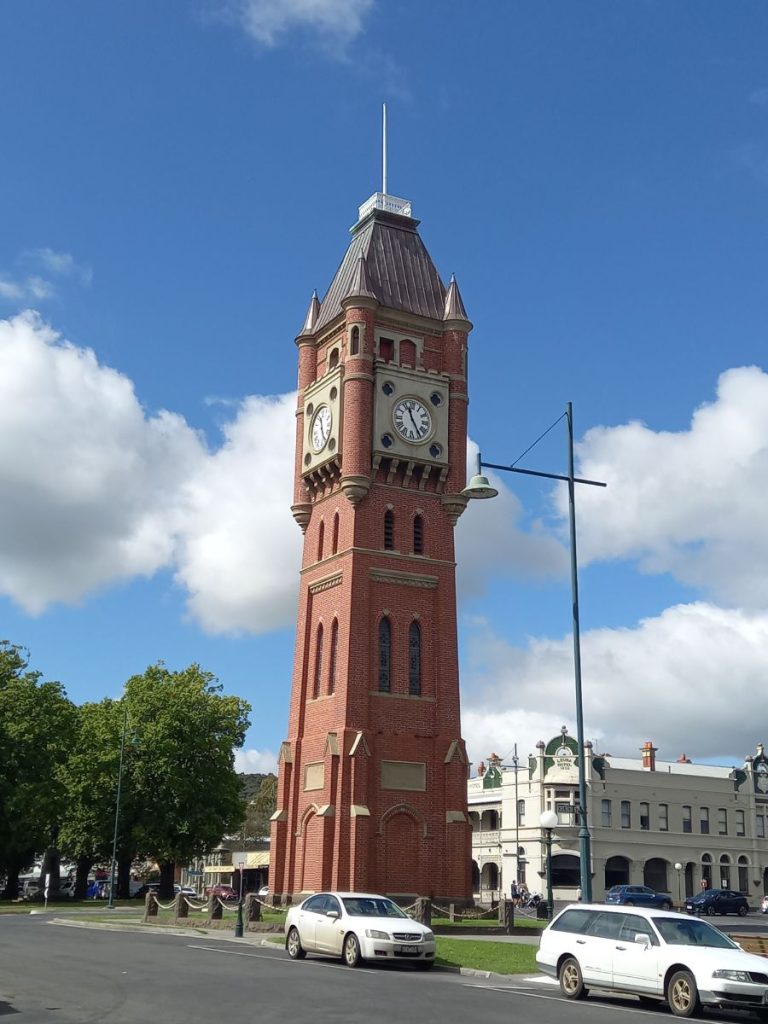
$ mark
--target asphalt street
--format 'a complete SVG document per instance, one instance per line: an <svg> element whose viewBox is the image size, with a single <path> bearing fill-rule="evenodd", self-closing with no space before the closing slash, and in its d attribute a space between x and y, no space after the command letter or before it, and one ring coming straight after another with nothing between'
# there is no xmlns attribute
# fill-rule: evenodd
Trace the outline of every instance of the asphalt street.
<svg viewBox="0 0 768 1024"><path fill-rule="evenodd" d="M251 940L238 941L203 935L134 933L51 924L50 916L10 916L0 917L0 1016L17 1016L21 1024L145 1024L156 1021L165 1024L261 1022L387 1024L416 1021L497 1024L591 1024L604 1019L607 1024L640 1014L649 1023L671 1019L667 1010L647 1011L631 998L594 997L577 1004L564 1002L556 985L541 978L513 977L506 981L472 977L438 969L426 975L405 965L363 967L353 971L330 959L312 958L293 963L281 948ZM749 1021L749 1016L711 1014L713 1021Z"/></svg>

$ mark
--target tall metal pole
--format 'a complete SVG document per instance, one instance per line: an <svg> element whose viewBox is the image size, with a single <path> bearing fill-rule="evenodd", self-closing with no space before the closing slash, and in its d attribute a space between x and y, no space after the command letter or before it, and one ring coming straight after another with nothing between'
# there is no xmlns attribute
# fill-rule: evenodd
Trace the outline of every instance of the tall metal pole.
<svg viewBox="0 0 768 1024"><path fill-rule="evenodd" d="M124 752L127 724L127 705L125 703L120 748L118 778L115 812L115 817L111 864L110 874L108 908L112 909L114 905L115 871L121 794Z"/></svg>
<svg viewBox="0 0 768 1024"><path fill-rule="evenodd" d="M514 789L515 791L515 870L516 874L515 881L519 890L521 881L519 867L519 814L518 791L518 774L519 760L517 750L517 742L514 745L514 752L512 760L514 765L515 775Z"/></svg>
<svg viewBox="0 0 768 1024"><path fill-rule="evenodd" d="M552 880L552 828L546 829L546 871L547 893L547 920L552 920L554 907Z"/></svg>
<svg viewBox="0 0 768 1024"><path fill-rule="evenodd" d="M578 749L579 827L580 875L582 898L586 903L592 901L591 863L591 845L588 824L582 690L579 611L575 509L575 492L572 403L567 402L566 415L568 430L568 483L572 606L573 623L572 627L575 677L577 737Z"/></svg>

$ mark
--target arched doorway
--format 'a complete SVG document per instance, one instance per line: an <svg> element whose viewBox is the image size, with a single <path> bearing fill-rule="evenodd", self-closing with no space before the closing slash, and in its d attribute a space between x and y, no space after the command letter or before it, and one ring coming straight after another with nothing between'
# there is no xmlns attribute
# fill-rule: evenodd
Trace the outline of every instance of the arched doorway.
<svg viewBox="0 0 768 1024"><path fill-rule="evenodd" d="M660 858L652 858L645 862L644 869L644 884L658 892L669 892L668 875L668 862Z"/></svg>
<svg viewBox="0 0 768 1024"><path fill-rule="evenodd" d="M557 854L552 857L552 887L569 887L574 888L580 886L580 862L578 856L570 854Z"/></svg>
<svg viewBox="0 0 768 1024"><path fill-rule="evenodd" d="M687 862L685 865L684 876L685 896L690 898L694 893L694 862Z"/></svg>
<svg viewBox="0 0 768 1024"><path fill-rule="evenodd" d="M471 865L472 883L472 889L473 893L479 893L480 889L480 872L476 861L473 860Z"/></svg>
<svg viewBox="0 0 768 1024"><path fill-rule="evenodd" d="M499 870L497 865L492 862L487 862L483 866L480 878L480 888L481 900L487 901L498 898L499 882Z"/></svg>
<svg viewBox="0 0 768 1024"><path fill-rule="evenodd" d="M615 855L608 858L605 865L605 887L606 891L610 888L617 885L629 884L630 878L630 863L628 858L620 855Z"/></svg>
<svg viewBox="0 0 768 1024"><path fill-rule="evenodd" d="M720 873L719 884L721 888L730 890L732 886L731 871L731 859L729 854L722 854L720 858L720 866L719 864Z"/></svg>

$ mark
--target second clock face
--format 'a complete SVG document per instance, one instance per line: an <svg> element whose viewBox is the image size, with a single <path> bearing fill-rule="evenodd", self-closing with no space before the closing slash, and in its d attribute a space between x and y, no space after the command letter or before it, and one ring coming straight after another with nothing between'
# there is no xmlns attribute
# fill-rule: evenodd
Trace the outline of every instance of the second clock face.
<svg viewBox="0 0 768 1024"><path fill-rule="evenodd" d="M332 416L330 408L326 405L322 405L316 412L311 427L311 439L313 448L315 452L320 452L325 446L330 435L332 424Z"/></svg>
<svg viewBox="0 0 768 1024"><path fill-rule="evenodd" d="M422 443L432 433L432 421L430 412L422 402L415 398L406 397L398 401L393 407L393 420L394 426L400 436L405 440L414 444Z"/></svg>

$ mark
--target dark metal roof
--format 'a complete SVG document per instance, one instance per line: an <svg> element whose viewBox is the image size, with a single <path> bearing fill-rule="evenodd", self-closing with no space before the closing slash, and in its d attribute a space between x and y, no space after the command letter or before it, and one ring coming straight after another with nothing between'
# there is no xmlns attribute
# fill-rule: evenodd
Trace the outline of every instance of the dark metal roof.
<svg viewBox="0 0 768 1024"><path fill-rule="evenodd" d="M382 306L440 320L444 317L446 292L438 273L416 229L418 220L379 210L374 210L353 228L353 236L344 258L323 300L314 331L320 330L342 312L341 302L357 284L359 276L358 261L362 255L367 272L367 287Z"/></svg>

